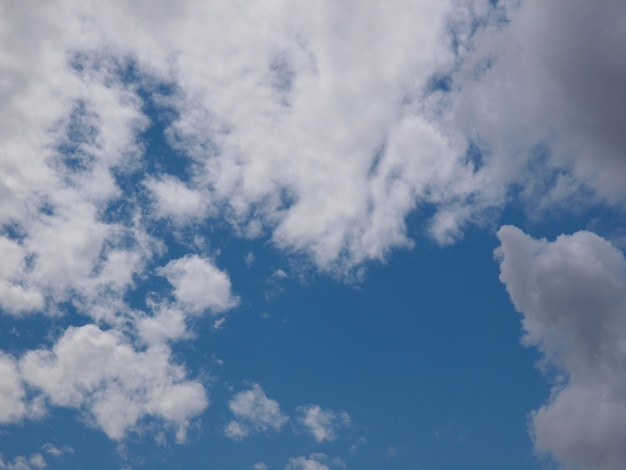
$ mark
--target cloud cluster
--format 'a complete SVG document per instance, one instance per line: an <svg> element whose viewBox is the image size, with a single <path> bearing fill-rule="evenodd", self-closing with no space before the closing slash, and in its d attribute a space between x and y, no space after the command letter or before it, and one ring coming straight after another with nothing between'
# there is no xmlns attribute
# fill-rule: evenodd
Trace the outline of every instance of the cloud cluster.
<svg viewBox="0 0 626 470"><path fill-rule="evenodd" d="M169 349L163 345L153 346L144 351L137 351L115 330L103 331L93 324L81 327L70 327L56 343L52 350L40 349L28 352L23 358L20 364L25 382L44 393L53 405L82 409L111 439L119 440L144 417L152 416L177 426L177 438L183 441L189 420L209 406L204 388L200 382L188 380L184 368L172 363Z"/></svg>
<svg viewBox="0 0 626 470"><path fill-rule="evenodd" d="M147 127L140 100L123 67L131 61L140 78L172 85L175 92L165 100L175 117L165 131L172 149L188 158L178 161L190 177L185 181L160 169L143 180L154 204L155 216L184 223L214 214L218 206L241 233L253 236L266 229L279 247L309 253L317 265L325 269L382 257L393 247L410 245L403 218L420 203L452 203L473 193L471 165L464 161L464 144L439 128L420 103L433 75L455 60L447 45L446 16L452 11L452 1L397 1L381 6L359 4L340 6L330 2L307 6L289 0L253 3L242 9L234 5L216 5L188 0L170 8L152 9L148 16L142 7L118 1L103 6L97 2L67 2L53 14L27 15L28 9L10 8L5 14L16 26L27 21L38 34L26 38L13 31L31 53L31 70L15 70L27 76L33 87L11 90L18 99L30 99L38 92L51 99L45 123L27 108L24 126L62 145L56 169L40 158L37 165L50 181L59 178L61 172L77 191L90 193L97 207L120 191L109 169L142 164L140 160L129 164L128 157L139 150L135 137ZM62 95L53 95L52 82L76 84L77 93L65 88ZM440 223L436 232L442 238L463 221ZM34 159L49 152L44 144L28 149ZM58 51L46 60L44 43ZM58 135L50 135L49 128L59 129Z"/></svg>
<svg viewBox="0 0 626 470"><path fill-rule="evenodd" d="M623 444L626 440L626 342L626 260L623 253L602 238L590 232L578 232L570 236L561 235L555 241L535 240L515 227L505 226L498 233L501 245L496 254L501 264L501 278L517 309L523 314L524 343L538 347L544 355L545 370L555 369L559 374L548 402L531 414L531 431L538 451L551 453L556 459L575 468L614 470L622 467L626 457L626 450Z"/></svg>
<svg viewBox="0 0 626 470"><path fill-rule="evenodd" d="M156 418L175 430L178 441L184 440L189 420L203 411L209 404L204 386L201 382L188 379L184 367L174 363L168 342L181 339L188 335L186 320L189 315L197 316L205 311L221 313L235 306L237 301L231 292L229 278L209 261L194 255L172 261L158 271L172 283L174 303L149 302L149 312L138 312L126 307L126 316L112 320L113 327L103 329L95 324L67 328L51 349L43 348L27 351L20 359L0 353L0 374L3 378L0 388L0 422L17 422L25 418L45 415L45 404L74 408L84 413L91 423L103 430L112 439L119 440L148 417ZM25 387L40 394L33 398L26 394ZM147 348L137 344L137 340L146 344Z"/></svg>
<svg viewBox="0 0 626 470"><path fill-rule="evenodd" d="M0 270L0 306L2 313L22 317L28 314L64 315L69 306L92 324L67 328L51 347L43 346L15 358L3 354L0 365L7 378L0 390L2 421L17 421L30 414L23 384L40 391L50 404L81 408L111 437L117 440L146 416L156 416L183 428L188 419L206 407L206 395L198 382L186 379L184 369L172 362L168 343L190 336L188 316L224 312L237 304L228 276L205 257L192 252L171 260L159 232L213 217L225 218L240 236L269 235L278 247L307 253L320 269L345 271L366 260L380 258L394 246L409 246L404 219L420 197L430 200L453 198L472 190L459 183L471 173L456 142L445 135L415 104L434 71L453 59L445 43L445 17L452 3L428 0L417 3L400 0L389 7L325 3L305 7L293 1L257 2L246 7L189 0L156 8L148 2L58 0L44 6L29 1L2 6L0 120L0 244L4 261ZM147 285L157 274L166 277L174 289L172 300L148 292L145 307L127 304L128 293ZM175 164L162 164L146 136L161 121L164 150ZM186 407L169 395L180 388L190 395ZM105 356L106 369L89 370ZM85 360L85 370L72 357ZM165 258L161 269L153 264ZM412 54L403 53L410 43Z"/></svg>
<svg viewBox="0 0 626 470"><path fill-rule="evenodd" d="M267 398L261 386L253 382L251 389L237 393L229 403L229 407L235 418L229 422L225 429L225 434L232 439L240 440L254 433L263 432L270 430L279 431L290 418L281 411L278 401ZM349 426L351 422L349 414L344 411L326 410L317 405L309 405L297 407L297 423L314 437L317 442L331 441L336 439L339 431Z"/></svg>

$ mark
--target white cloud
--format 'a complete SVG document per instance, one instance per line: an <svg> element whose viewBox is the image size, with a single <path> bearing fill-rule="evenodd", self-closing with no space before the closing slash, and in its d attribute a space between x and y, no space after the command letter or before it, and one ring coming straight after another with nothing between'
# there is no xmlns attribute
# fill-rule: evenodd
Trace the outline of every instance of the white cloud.
<svg viewBox="0 0 626 470"><path fill-rule="evenodd" d="M252 387L248 390L237 393L229 403L229 407L235 417L226 427L225 431L227 436L237 440L244 438L253 433L264 432L270 429L277 431L288 421L288 417L281 412L278 402L267 397L261 387L257 384L252 384Z"/></svg>
<svg viewBox="0 0 626 470"><path fill-rule="evenodd" d="M298 421L313 435L317 442L331 441L337 438L337 432L350 424L351 420L349 415L345 412L337 412L330 410L324 410L316 405L308 405L297 408L300 414Z"/></svg>
<svg viewBox="0 0 626 470"><path fill-rule="evenodd" d="M289 461L286 467L285 466L286 470L329 470L329 468L324 462L327 460L325 455L321 453L314 453L309 456L309 458L303 457L304 456L289 459Z"/></svg>
<svg viewBox="0 0 626 470"><path fill-rule="evenodd" d="M156 344L168 341L173 341L183 339L189 335L187 328L185 315L180 309L165 307L153 306L157 310L153 316L142 316L135 321L137 331L142 340L149 344Z"/></svg>
<svg viewBox="0 0 626 470"><path fill-rule="evenodd" d="M456 239L481 208L503 203L501 198L484 196L485 180L474 176L472 165L465 158L465 136L446 130L424 100L433 75L449 69L458 60L449 48L448 17L459 9L459 2L435 0L397 0L383 5L322 3L304 6L291 0L255 3L244 10L235 5L189 0L145 14L144 9L122 2L69 1L54 10L7 7L7 37L20 39L10 54L15 68L4 119L12 130L17 116L21 132L5 132L6 155L16 155L32 169L7 182L7 222L17 218L22 226L35 219L34 227L24 226L36 264L34 275L57 293L80 283L96 262L114 227L101 218L103 206L112 201L137 202L116 184L111 170L142 168L140 133L149 126L134 84L124 82L119 71L133 58L140 84L169 83L176 92L165 98L148 86L153 98L164 100L174 119L166 132L169 144L193 162L181 158L179 164L191 176L184 182L160 167L142 180L153 196L157 215L183 223L218 215L209 207L219 208L239 233L253 237L268 231L276 245L286 250L308 253L319 268L343 273L366 260L383 258L392 248L412 246L406 232L405 216L424 203L446 212L433 220L431 234L444 243ZM120 291L129 286L129 276L141 270L140 260L127 260ZM51 281L50 274L55 266L64 266L62 278ZM44 201L52 204L54 218L42 215ZM28 37L20 34L19 24L32 24ZM13 175L18 160L10 162L3 174ZM63 164L65 153L79 162L75 166ZM208 67L205 57L213 57L221 67ZM71 150L55 151L55 144L70 144ZM478 207L469 211L464 201L470 197ZM75 206L83 213L71 218ZM37 102L38 108L23 104Z"/></svg>
<svg viewBox="0 0 626 470"><path fill-rule="evenodd" d="M113 169L120 171L132 161L138 149L133 137L144 125L136 96L107 73L97 72L81 79L67 62L67 50L39 51L41 43L28 48L43 69L23 78L24 69L16 71L17 77L6 79L15 94L2 110L1 122L9 119L19 126L12 134L0 134L0 166L3 207L0 211L0 228L3 234L13 232L14 240L2 237L2 248L7 250L8 267L0 272L0 304L7 313L22 314L33 311L57 312L54 306L46 305L44 300L65 301L78 294L76 301L92 303L106 292L113 296L123 293L132 283L132 276L141 266L141 259L147 255L138 227L105 222L103 215L106 205L121 195L112 176ZM35 30L57 15L47 16L42 10L34 14L31 9L11 8L9 23L20 25L23 19L20 15L26 13ZM43 39L35 34L34 43ZM59 90L57 80L65 85ZM64 146L72 149L60 151Z"/></svg>
<svg viewBox="0 0 626 470"><path fill-rule="evenodd" d="M73 453L74 451L72 448L65 446L61 448L56 447L53 443L47 443L42 446L42 450L51 455L55 457L59 457L67 453Z"/></svg>
<svg viewBox="0 0 626 470"><path fill-rule="evenodd" d="M148 188L152 193L156 207L156 213L158 217L172 219L176 221L185 222L192 218L199 218L207 215L209 208L208 200L209 196L198 191L189 189L183 182L172 177L164 177L160 179L148 179L145 183Z"/></svg>
<svg viewBox="0 0 626 470"><path fill-rule="evenodd" d="M214 321L212 327L214 330L218 330L221 329L226 320L226 319L222 317Z"/></svg>
<svg viewBox="0 0 626 470"><path fill-rule="evenodd" d="M238 303L238 299L232 295L230 279L226 273L216 268L210 260L202 258L196 255L188 255L184 257L170 261L166 266L158 270L159 274L164 275L175 288L174 295L179 305L183 308L193 313L201 313L208 310L214 313L220 313L233 307Z"/></svg>
<svg viewBox="0 0 626 470"><path fill-rule="evenodd" d="M0 423L14 422L20 420L26 414L25 395L21 379L16 362L13 358L0 352L0 376L2 379L0 382Z"/></svg>
<svg viewBox="0 0 626 470"><path fill-rule="evenodd" d="M14 314L21 314L32 311L42 309L44 305L43 297L38 291L27 286L22 286L25 254L23 247L15 241L5 237L0 237L0 251L3 255L3 262L0 268L0 308L5 310Z"/></svg>
<svg viewBox="0 0 626 470"><path fill-rule="evenodd" d="M21 361L20 366L24 379L29 385L42 391L54 405L82 409L112 439L119 440L144 417L151 416L157 417L178 428L180 438L184 439L184 432L190 419L204 410L209 405L204 388L199 382L188 380L183 368L172 363L169 349L162 345L150 346L147 350L138 352L125 340L122 334L113 330L103 331L94 324L81 327L69 327L51 350L40 349L28 352Z"/></svg>
<svg viewBox="0 0 626 470"><path fill-rule="evenodd" d="M170 142L193 159L191 181L178 182L170 175L150 175L145 181L154 194L158 214L181 219L205 216L207 199L226 206L228 218L243 234L259 234L263 227L273 232L273 240L280 247L309 253L321 268L347 268L364 260L382 258L392 247L409 245L403 219L419 202L439 202L467 196L471 171L463 166L463 148L440 129L418 104L433 73L449 66L455 59L447 47L446 18L454 2L429 0L387 2L384 7L360 3L348 6L329 2L303 7L300 3L287 0L249 5L245 11L234 5L188 1L150 13L148 19L143 10L124 3L70 2L54 14L35 17L47 34L28 39L30 43L54 44L59 51L53 64L35 59L43 76L58 68L57 76L68 76L85 90L98 90L90 105L106 126L90 118L109 144L96 157L118 153L109 137L118 133L127 144L142 121L129 121L138 101L128 91L125 95L131 106L117 107L106 92L123 93L121 87L97 87L97 78L108 71L110 78L121 57L135 57L138 69L160 80L173 82L178 92L168 103L179 116L168 131ZM81 52L88 72L80 75L61 59ZM72 96L59 98L55 116L66 116ZM103 187L115 188L104 181L97 185L83 184L80 191ZM215 57L221 67L207 67L205 57ZM10 13L23 21L27 12L15 8ZM263 25L271 25L271 35Z"/></svg>
<svg viewBox="0 0 626 470"><path fill-rule="evenodd" d="M515 306L523 315L524 343L538 347L544 355L544 367L557 369L564 376L555 384L548 402L531 414L531 430L538 452L549 452L559 461L572 467L611 470L621 468L626 457L626 376L626 261L623 254L607 241L590 232L578 232L570 236L562 235L552 242L534 239L514 227L504 226L498 233L501 245L496 254L501 263L501 280L505 284Z"/></svg>
<svg viewBox="0 0 626 470"><path fill-rule="evenodd" d="M261 462L254 464L252 468L254 470L268 470L269 468L270 467L266 464Z"/></svg>
<svg viewBox="0 0 626 470"><path fill-rule="evenodd" d="M32 468L45 468L47 465L42 455L38 453L34 453L36 454L31 455L29 459L29 462Z"/></svg>
<svg viewBox="0 0 626 470"><path fill-rule="evenodd" d="M140 167L142 147L136 136L148 125L134 84L125 83L118 72L133 58L140 83L170 83L175 93L165 98L151 88L150 93L165 102L174 119L166 132L169 143L193 163L179 162L191 177L184 182L160 167L142 181L154 197L157 215L183 223L217 215L208 208L218 208L242 235L256 236L266 230L278 247L309 254L319 268L343 272L366 260L383 258L392 248L411 246L404 220L415 207L433 206L436 215L428 226L432 235L444 244L459 238L468 222L480 220L483 209L503 206L510 183L522 183L528 195L549 193L545 200L562 200L585 183L609 201L624 200L621 121L626 117L618 99L624 68L620 60L624 31L619 22L624 8L619 0L607 0L600 8L582 0L545 3L538 0L488 2L484 0L395 0L382 4L322 2L305 6L292 0L256 3L243 9L236 5L188 0L151 11L126 2L67 1L60 7L6 7L2 43L7 45L0 142L5 160L2 164L0 223L18 223L28 235L33 227L39 235L31 248L41 255L36 270L47 279L56 260L65 266L67 260L39 243L80 222L67 217L49 220L40 212L47 201L56 209L70 208L80 200L97 209L76 237L63 236L62 252L76 258L64 276L66 287L79 280L95 260L108 232L97 210L122 195L110 169ZM486 143L481 170L464 156L467 137ZM72 141L83 171L63 164L55 144ZM432 78L453 70L453 92L430 94ZM540 143L554 144L547 162L527 152ZM451 24L460 50L455 54L449 46ZM209 67L205 57L212 57L221 67ZM127 274L141 268L129 262ZM32 301L19 308L24 311L37 303ZM488 26L475 28L477 19Z"/></svg>
<svg viewBox="0 0 626 470"><path fill-rule="evenodd" d="M46 462L40 453L35 453L31 454L29 458L22 456L18 456L14 458L11 462L5 463L0 454L0 470L28 470L44 468L47 466Z"/></svg>

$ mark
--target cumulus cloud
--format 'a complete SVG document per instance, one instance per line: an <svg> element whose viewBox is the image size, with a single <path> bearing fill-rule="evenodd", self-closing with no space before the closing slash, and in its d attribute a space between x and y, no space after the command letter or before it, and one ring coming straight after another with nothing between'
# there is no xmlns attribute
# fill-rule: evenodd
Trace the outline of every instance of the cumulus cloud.
<svg viewBox="0 0 626 470"><path fill-rule="evenodd" d="M288 417L283 414L280 409L279 403L275 400L268 398L261 387L257 384L253 384L251 389L237 393L229 403L229 407L235 417L225 428L225 432L228 437L238 440L246 437L253 433L264 432L271 429L278 432L284 424L288 421Z"/></svg>
<svg viewBox="0 0 626 470"><path fill-rule="evenodd" d="M154 306L154 314L151 316L143 315L135 321L136 328L140 338L148 344L155 344L183 339L190 334L187 329L186 316L180 309L160 306Z"/></svg>
<svg viewBox="0 0 626 470"><path fill-rule="evenodd" d="M179 160L189 178L184 182L160 167L143 181L153 198L157 215L185 222L210 215L209 206L220 207L239 232L253 236L268 230L277 246L310 254L319 267L330 269L381 258L393 247L410 245L403 218L420 203L452 203L474 193L471 165L465 164L464 143L439 127L421 103L434 74L454 63L455 58L448 46L447 17L453 10L453 1L397 1L381 5L323 3L307 6L289 0L253 3L242 9L234 5L219 5L189 0L170 7L150 11L124 2L66 2L62 9L30 16L28 8L5 8L11 33L20 40L17 65L10 95L17 104L42 94L46 113L19 108L24 127L55 141L69 140L72 164L52 168L37 155L47 155L41 137L28 148L43 182L33 188L55 189L71 182L73 192L86 194L95 205L119 196L120 188L109 169L142 164L121 159L138 152L137 137L147 125L134 84L125 83L120 72L132 56L138 77L170 85L175 91L166 103L173 117L166 132L168 146L192 160ZM28 37L18 34L24 21L36 26ZM41 206L34 194L27 194L33 212ZM206 56L219 60L220 68L207 66ZM58 129L54 136L45 130Z"/></svg>
<svg viewBox="0 0 626 470"><path fill-rule="evenodd" d="M178 304L183 308L194 313L200 313L207 310L217 314L237 305L238 299L232 295L230 279L226 273L217 269L210 260L202 258L196 255L188 255L182 258L170 261L166 266L158 270L159 274L164 275L175 288L174 295Z"/></svg>
<svg viewBox="0 0 626 470"><path fill-rule="evenodd" d="M140 420L149 416L158 418L177 429L177 439L183 440L189 420L203 411L209 405L206 393L201 383L187 379L185 369L172 363L170 350L163 345L150 346L146 351L136 351L119 332L112 330L103 331L93 324L80 327L69 327L51 350L41 349L28 352L19 363L24 381L44 393L53 405L82 409L111 439L121 440L128 430L137 426Z"/></svg>
<svg viewBox="0 0 626 470"><path fill-rule="evenodd" d="M505 226L497 233L502 245L495 253L501 264L500 279L505 285L517 310L523 314L524 342L537 347L544 355L544 368L557 370L563 376L555 382L549 401L531 414L531 430L537 451L550 453L559 461L573 468L616 470L626 461L626 451L623 444L626 440L626 349L624 341L626 334L626 260L623 253L602 238L590 232L581 231L570 236L561 235L555 241L535 240L515 227Z"/></svg>
<svg viewBox="0 0 626 470"><path fill-rule="evenodd" d="M307 253L319 268L342 272L370 259L381 259L393 248L411 246L404 219L412 211L426 205L436 213L425 228L443 244L458 239L469 222L479 220L484 209L503 206L511 184L523 184L528 196L548 193L546 200L560 200L587 185L606 201L623 200L623 106L620 100L624 30L620 23L624 8L619 0L608 0L597 6L583 0L568 2L461 0L398 0L379 5L322 3L305 6L291 0L257 2L241 7L190 0L148 11L144 3L69 1L59 8L4 7L3 44L9 44L2 121L3 182L0 224L17 224L32 242L32 254L37 260L34 276L44 281L57 261L67 268L53 290L68 288L89 273L112 231L101 215L109 202L137 197L119 184L118 173L143 167L152 170L138 179L151 194L157 215L182 223L223 215L240 235L257 236L265 232L282 249ZM165 144L175 156L178 174L169 174L167 166L150 166L143 160L141 134L149 126L137 88L143 86L149 99L166 101ZM18 313L41 308L38 290L19 282L1 298ZM466 155L468 139L483 150L480 163ZM72 219L70 209L79 201L87 201L86 214ZM140 269L135 260L125 260L126 278ZM450 73L447 93L432 84ZM60 242L60 252L45 248L48 238ZM155 84L166 84L172 92L157 92ZM207 56L220 63L220 68L207 65Z"/></svg>
<svg viewBox="0 0 626 470"><path fill-rule="evenodd" d="M350 424L351 420L349 415L345 412L337 412L330 410L321 409L318 405L308 405L297 408L300 414L298 419L301 425L305 427L309 433L313 435L317 442L330 441L336 439L338 431Z"/></svg>
<svg viewBox="0 0 626 470"><path fill-rule="evenodd" d="M173 219L174 221L184 222L191 218L200 218L206 215L209 208L208 201L208 195L202 193L196 190L189 189L183 182L172 177L163 177L160 179L150 179L145 182L146 186L151 192L155 203L156 215L161 218Z"/></svg>

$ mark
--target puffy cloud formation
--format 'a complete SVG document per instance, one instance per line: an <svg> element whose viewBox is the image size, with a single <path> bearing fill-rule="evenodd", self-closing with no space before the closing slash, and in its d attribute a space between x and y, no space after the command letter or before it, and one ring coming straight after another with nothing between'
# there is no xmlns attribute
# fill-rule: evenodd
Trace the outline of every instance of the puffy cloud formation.
<svg viewBox="0 0 626 470"><path fill-rule="evenodd" d="M152 196L155 204L156 215L160 218L172 220L179 223L184 223L201 217L207 215L209 208L208 204L209 198L207 194L203 194L199 191L190 189L181 181L172 177L163 177L159 179L150 179L145 182L146 187L152 192Z"/></svg>
<svg viewBox="0 0 626 470"><path fill-rule="evenodd" d="M0 224L23 235L17 243L27 259L35 260L29 275L0 276L0 306L16 314L43 309L45 296L57 299L77 290L89 298L129 287L149 252L136 203L149 193L157 216L183 223L217 215L226 217L240 235L270 234L277 247L308 253L319 268L343 272L367 260L383 258L393 247L411 246L404 219L416 207L435 208L427 229L441 242L454 241L468 222L481 219L485 209L503 206L511 185L522 184L527 197L559 202L585 185L606 201L624 200L623 123L626 111L620 99L624 40L623 1L607 0L599 6L580 1L397 0L379 5L325 2L304 6L292 0L235 5L187 0L154 8L147 2L58 0L43 7L27 2L3 7L2 44L10 44L5 54L0 143L2 166ZM164 116L164 143L176 164L165 164L146 154L142 137L151 124L145 114L147 106ZM127 239L142 238L146 252L138 258L125 248ZM149 170L132 189L122 186L120 175L138 175L137 170ZM110 208L122 199L132 201L122 217ZM482 151L480 159L466 152L470 140ZM61 265L62 277L52 280Z"/></svg>
<svg viewBox="0 0 626 470"><path fill-rule="evenodd" d="M349 425L351 421L350 416L345 412L337 412L330 410L325 410L316 405L309 405L297 408L300 414L298 421L313 435L317 442L330 441L336 439L337 435L337 431Z"/></svg>
<svg viewBox="0 0 626 470"><path fill-rule="evenodd" d="M133 257L115 234L126 229L126 237L137 238L144 230L129 210L124 221L104 218L108 206L122 197L137 202L142 191L121 186L119 175L147 169L140 186L150 192L157 216L183 223L222 214L243 236L270 233L277 247L308 253L319 268L342 272L362 262L383 257L391 248L411 245L404 218L420 205L436 208L428 229L441 243L455 240L469 221L480 220L485 209L503 206L511 184L523 184L528 198L547 193L545 201L560 200L585 184L606 200L623 200L622 101L612 99L620 89L623 2L612 0L597 8L582 0L571 2L452 0L392 1L384 5L319 3L307 6L290 0L250 3L246 8L188 0L151 9L147 3L66 1L58 7L5 6L3 44L13 44L7 54L1 137L3 193L0 225L13 225L25 236L19 245L35 262L32 275L0 278L1 306L16 313L41 310L47 293L59 297L78 286L87 297L129 287L145 256ZM148 104L166 115L165 143L177 165L151 164L140 139L150 124L144 113ZM480 160L466 154L468 139L482 149ZM63 278L51 281L53 267L63 266Z"/></svg>
<svg viewBox="0 0 626 470"><path fill-rule="evenodd" d="M170 351L165 345L154 345L143 351L136 351L119 332L112 330L103 331L93 324L80 327L70 327L50 350L40 349L28 352L20 362L24 380L31 386L41 390L53 405L77 408L87 413L100 428L112 439L119 440L144 417L153 416L177 427L177 439L184 440L188 420L208 407L208 400L202 383L186 379L185 369L171 362Z"/></svg>
<svg viewBox="0 0 626 470"><path fill-rule="evenodd" d="M534 239L513 226L503 226L498 233L501 245L496 254L501 263L501 278L517 309L523 314L524 343L538 347L544 355L544 367L556 369L562 376L555 384L548 402L531 414L531 430L537 451L551 453L556 459L572 468L615 470L623 467L626 457L626 348L626 260L621 252L604 239L590 232L578 232L570 236L562 235L552 242Z"/></svg>
<svg viewBox="0 0 626 470"><path fill-rule="evenodd" d="M235 417L225 428L226 435L231 438L238 440L246 437L253 433L260 432L264 432L270 429L277 431L288 421L288 417L281 412L278 402L267 397L261 387L257 384L252 384L252 387L248 390L237 393L229 403L229 407Z"/></svg>
<svg viewBox="0 0 626 470"><path fill-rule="evenodd" d="M16 223L23 232L31 233L30 221L52 236L62 237L64 252L38 255L43 278L56 261L77 260L67 271L67 286L86 274L108 242L109 226L101 211L123 195L132 202L142 199L141 189L135 189L130 200L118 176L144 168L153 170L140 181L151 197L156 216L183 223L214 215L218 208L241 234L256 236L266 229L279 247L308 253L320 268L339 268L381 257L393 247L410 245L403 218L421 201L427 203L453 202L473 193L471 166L464 159L464 143L441 130L420 104L434 73L452 64L454 57L447 44L446 18L452 9L452 1L397 1L378 6L359 3L339 6L332 2L306 6L290 0L251 3L244 7L187 0L168 7L150 8L148 3L67 1L45 7L5 6L5 44L14 44L9 53L3 120L6 130L1 143L6 175L0 223ZM176 165L153 165L143 159L141 135L150 125L144 113L147 95L137 93L138 83L160 112L167 108L165 139ZM58 230L81 222L94 230L73 238ZM449 222L438 229L442 237L460 222ZM83 214L65 212L81 199ZM30 173L15 169L18 161L29 161ZM140 268L127 262L130 272Z"/></svg>
<svg viewBox="0 0 626 470"><path fill-rule="evenodd" d="M195 255L188 256L170 261L166 266L158 270L159 274L164 275L175 288L174 295L180 307L193 313L199 313L208 310L214 313L219 313L234 307L239 301L231 295L231 284L228 275L215 267L211 261Z"/></svg>

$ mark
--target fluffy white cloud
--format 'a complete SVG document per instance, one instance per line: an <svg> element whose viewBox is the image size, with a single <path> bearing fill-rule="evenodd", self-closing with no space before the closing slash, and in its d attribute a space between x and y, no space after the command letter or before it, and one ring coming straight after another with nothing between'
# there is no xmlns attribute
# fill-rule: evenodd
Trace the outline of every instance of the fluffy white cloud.
<svg viewBox="0 0 626 470"><path fill-rule="evenodd" d="M198 191L189 189L183 182L172 177L164 177L160 179L148 179L145 183L147 187L152 193L155 205L156 213L158 217L172 219L183 223L191 218L197 218L206 216L209 209L209 195Z"/></svg>
<svg viewBox="0 0 626 470"><path fill-rule="evenodd" d="M260 432L264 432L270 429L277 431L288 421L288 417L281 412L278 402L267 397L261 387L257 384L253 384L251 389L237 393L229 403L229 407L235 417L226 427L225 431L227 436L237 440L244 438L253 433Z"/></svg>
<svg viewBox="0 0 626 470"><path fill-rule="evenodd" d="M183 339L190 333L187 330L186 318L185 314L181 310L174 308L153 306L157 311L151 316L143 315L135 321L137 331L141 339L149 344L155 344Z"/></svg>
<svg viewBox="0 0 626 470"><path fill-rule="evenodd" d="M28 352L21 361L20 366L25 381L31 386L41 390L54 405L82 409L111 439L120 439L144 417L153 416L177 427L179 440L184 439L184 433L190 419L204 410L209 403L202 383L187 380L184 368L172 363L169 349L162 345L154 345L143 351L136 351L119 332L112 330L104 331L92 324L81 327L70 327L50 350L41 349Z"/></svg>
<svg viewBox="0 0 626 470"><path fill-rule="evenodd" d="M159 169L144 182L154 196L157 215L184 221L206 216L209 205L223 206L230 221L244 234L255 235L265 228L270 231L277 246L309 253L321 268L346 268L369 259L382 258L392 247L409 245L403 218L420 203L451 204L476 192L471 169L464 160L464 143L439 128L422 101L433 75L449 67L456 59L448 47L447 16L453 12L453 1L399 0L376 6L357 2L341 6L329 1L306 6L294 1L254 2L243 7L189 0L146 13L143 6L121 2L68 1L52 11L41 9L33 16L29 8L7 7L8 38L20 38L15 57L30 60L15 60L14 102L32 100L43 94L44 114L24 106L19 109L29 132L54 140L45 130L52 128L66 131L70 122L82 139L72 154L85 171L62 167L52 168L41 157L36 163L47 190L66 182L94 203L114 196L119 189L108 170L114 166L138 164L121 160L136 151L135 137L146 125L136 93L115 74L132 57L140 74L174 85L176 92L166 103L177 115L167 132L170 145L193 159L190 181L179 181ZM34 160L46 153L41 137L26 148ZM446 240L448 225L441 223L433 233ZM32 25L28 36L18 34L24 21ZM86 109L77 119L71 120L72 109ZM33 210L38 208L35 194L28 194ZM458 211L460 227L468 216ZM72 83L59 94L56 88ZM208 65L213 60L221 64L219 68Z"/></svg>
<svg viewBox="0 0 626 470"><path fill-rule="evenodd" d="M498 233L501 245L496 254L501 263L501 280L505 284L515 306L523 314L524 342L539 348L545 356L544 367L557 369L563 376L555 384L548 402L531 414L531 429L537 451L550 453L558 460L574 468L613 470L623 467L626 456L626 360L626 260L621 252L604 239L590 232L578 232L570 236L562 235L552 242L534 239L514 227L504 226Z"/></svg>
<svg viewBox="0 0 626 470"><path fill-rule="evenodd" d="M158 270L159 274L164 275L175 288L174 295L178 304L183 308L193 313L201 313L208 310L214 313L220 313L233 307L238 303L238 299L232 295L230 279L226 273L218 269L210 260L194 255L188 255L184 257L170 261L166 266Z"/></svg>
<svg viewBox="0 0 626 470"><path fill-rule="evenodd" d="M92 303L106 293L115 297L132 285L132 275L140 269L147 248L145 235L132 223L106 222L103 213L110 202L121 195L112 175L113 169L120 171L133 160L137 150L134 138L143 121L135 94L117 85L119 81L105 73L95 73L81 81L68 63L65 52L56 51L40 63L53 69L33 72L32 76L6 79L15 94L3 110L1 119L11 119L21 125L10 134L0 136L0 186L4 210L0 210L0 228L4 236L1 243L9 262L0 274L0 305L7 313L18 314L44 310L49 313L57 313L53 305L45 305L44 298L64 302L78 295L74 301ZM57 78L65 82L68 88L61 93L53 85ZM33 22L44 21L38 13L31 16ZM12 7L9 14L27 13ZM9 23L21 24L22 18L12 18ZM33 53L45 54L32 44ZM31 133L39 133L42 137L32 138ZM26 105L37 100L38 105Z"/></svg>
<svg viewBox="0 0 626 470"><path fill-rule="evenodd" d="M622 1L608 0L597 6L583 0L557 2L465 0L395 0L382 4L318 2L307 6L292 0L251 3L245 6L188 0L154 9L141 2L64 1L44 7L27 2L4 7L2 44L10 44L2 61L5 72L0 141L3 156L0 224L17 223L27 235L35 222L32 250L39 276L46 278L57 261L68 270L60 280L67 287L90 270L110 232L101 217L102 206L123 194L111 170L140 168L142 147L137 137L148 125L136 90L138 81L172 113L166 142L187 158L177 161L190 177L185 182L158 166L143 180L153 196L157 215L183 222L221 214L242 234L254 236L268 230L278 247L308 253L320 268L344 271L366 260L383 258L392 248L411 246L404 222L408 213L424 204L436 209L429 230L442 243L458 238L467 222L480 219L483 209L503 205L510 184L522 183L528 196L549 193L544 201L561 200L585 184L610 201L622 200L625 168L621 127L625 112L620 99L624 34ZM7 296L19 312L40 307L35 296L24 300L18 284ZM433 92L433 79L452 71L454 79L451 93ZM83 200L96 212L74 219L59 214ZM468 137L484 148L481 165L464 156ZM77 237L69 237L64 229L83 221L94 230L78 227ZM130 84L123 72L131 57L137 75ZM64 235L58 256L44 244L58 240L57 231ZM153 84L166 83L175 91L164 97ZM125 279L141 267L128 260ZM548 157L538 155L537 144L549 145ZM75 260L69 267L64 254Z"/></svg>
<svg viewBox="0 0 626 470"><path fill-rule="evenodd" d="M308 405L298 408L300 415L298 418L299 422L313 435L317 442L330 441L336 439L339 430L349 425L351 421L350 416L345 412L337 412L330 410L323 410L317 405Z"/></svg>
<svg viewBox="0 0 626 470"><path fill-rule="evenodd" d="M23 247L17 242L8 238L0 236L0 251L3 255L3 262L0 268L0 308L15 314L21 314L32 311L42 309L44 305L43 296L36 290L29 287L21 285L23 281L23 273L25 266L25 253Z"/></svg>

